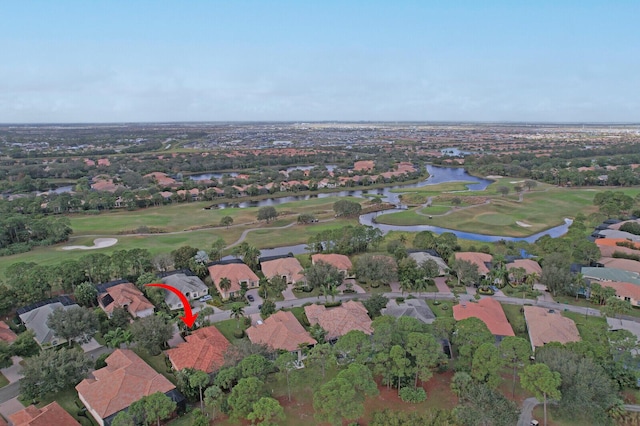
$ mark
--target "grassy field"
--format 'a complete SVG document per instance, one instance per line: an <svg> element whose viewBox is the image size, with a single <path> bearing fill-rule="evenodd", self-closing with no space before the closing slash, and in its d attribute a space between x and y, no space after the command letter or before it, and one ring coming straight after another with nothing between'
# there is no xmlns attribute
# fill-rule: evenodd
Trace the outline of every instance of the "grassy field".
<svg viewBox="0 0 640 426"><path fill-rule="evenodd" d="M412 210L378 216L377 221L381 223L396 225L433 225L447 228L492 235L501 235L517 237L524 237L563 223L564 217L573 217L578 211L588 214L598 209L592 203L594 192L589 190L577 189L553 188L546 192L528 192L521 203L514 199L499 196L491 198L491 204L483 204L467 208L461 208L446 215L440 216L433 215L432 219L417 214ZM523 222L532 226L526 228L519 225L515 221Z"/></svg>

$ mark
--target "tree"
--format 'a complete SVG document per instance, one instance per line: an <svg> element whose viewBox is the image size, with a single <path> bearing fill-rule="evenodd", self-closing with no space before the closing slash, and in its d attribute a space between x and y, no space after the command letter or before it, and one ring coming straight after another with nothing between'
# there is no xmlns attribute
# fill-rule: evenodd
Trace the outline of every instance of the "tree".
<svg viewBox="0 0 640 426"><path fill-rule="evenodd" d="M263 220L267 223L274 219L278 216L276 209L272 206L266 206L259 209L257 215L257 219L260 220L258 221Z"/></svg>
<svg viewBox="0 0 640 426"><path fill-rule="evenodd" d="M421 231L415 235L413 242L413 246L418 249L425 249L423 250L431 249L435 249L437 240L435 235L430 231Z"/></svg>
<svg viewBox="0 0 640 426"><path fill-rule="evenodd" d="M16 339L11 346L12 351L13 355L19 356L25 358L30 357L36 354L40 351L40 348L35 340L35 334L32 330L28 330L18 335Z"/></svg>
<svg viewBox="0 0 640 426"><path fill-rule="evenodd" d="M216 410L219 409L222 404L225 395L224 394L220 387L214 385L207 388L204 393L204 400L207 407L211 409L211 418L215 420L216 416Z"/></svg>
<svg viewBox="0 0 640 426"><path fill-rule="evenodd" d="M417 382L419 378L423 383L427 381L432 377L432 370L440 364L444 357L440 343L438 343L433 335L424 333L413 332L408 334L406 347L408 353L413 360L413 364L415 369L415 376L414 387L417 387Z"/></svg>
<svg viewBox="0 0 640 426"><path fill-rule="evenodd" d="M269 299L268 299L263 302L261 309L260 307L260 312L263 318L266 318L276 312L276 307L275 302Z"/></svg>
<svg viewBox="0 0 640 426"><path fill-rule="evenodd" d="M496 188L499 193L504 197L505 196L509 193L510 189L509 187L505 186L499 186Z"/></svg>
<svg viewBox="0 0 640 426"><path fill-rule="evenodd" d="M484 384L476 384L472 383L461 397L462 402L454 411L456 415L458 423L464 426L493 425L491 426L511 426L517 424L519 416L519 410L515 402L511 401L506 398L499 392L488 387Z"/></svg>
<svg viewBox="0 0 640 426"><path fill-rule="evenodd" d="M311 350L306 360L311 366L319 366L321 370L321 374L323 379L325 378L326 367L328 363L336 362L335 352L332 346L328 343L324 343L315 345Z"/></svg>
<svg viewBox="0 0 640 426"><path fill-rule="evenodd" d="M618 299L616 296L612 296L606 299L606 304L602 310L603 313L607 316L616 318L620 314L624 314L629 313L632 309L631 303L625 300ZM622 319L620 319L621 325L622 323Z"/></svg>
<svg viewBox="0 0 640 426"><path fill-rule="evenodd" d="M234 420L247 417L253 408L253 404L257 402L263 395L263 382L257 378L253 377L241 378L233 388L228 398L228 404L232 411L231 416Z"/></svg>
<svg viewBox="0 0 640 426"><path fill-rule="evenodd" d="M340 337L334 346L336 352L339 356L339 360L345 363L350 363L354 362L363 363L367 362L372 353L372 347L370 337L360 330L352 330Z"/></svg>
<svg viewBox="0 0 640 426"><path fill-rule="evenodd" d="M234 221L232 217L230 216L225 216L221 218L220 222L220 226L224 226L228 229L233 223Z"/></svg>
<svg viewBox="0 0 640 426"><path fill-rule="evenodd" d="M363 254L355 259L353 269L357 277L360 282L372 283L375 282L383 284L387 284L397 279L397 268L396 261L392 258L388 256L375 255L367 254Z"/></svg>
<svg viewBox="0 0 640 426"><path fill-rule="evenodd" d="M453 353L451 345L452 336L456 328L456 320L452 317L448 317L442 316L436 318L433 323L434 332L436 336L442 339L446 339L448 346L449 350L449 354L453 359Z"/></svg>
<svg viewBox="0 0 640 426"><path fill-rule="evenodd" d="M316 288L321 288L322 286L333 287L337 287L342 283L343 277L342 273L334 266L324 262L320 261L307 268L304 272L306 279L307 285L313 289Z"/></svg>
<svg viewBox="0 0 640 426"><path fill-rule="evenodd" d="M152 355L158 355L165 344L173 335L173 326L167 323L164 319L157 315L152 315L147 317L141 318L134 322L131 326L131 330L133 337L133 341Z"/></svg>
<svg viewBox="0 0 640 426"><path fill-rule="evenodd" d="M287 385L288 399L290 403L291 400L290 377L292 372L296 370L296 366L297 356L290 352L285 352L278 356L275 362L277 368L281 375L285 377Z"/></svg>
<svg viewBox="0 0 640 426"><path fill-rule="evenodd" d="M484 343L478 347L478 348L473 355L471 374L474 379L482 383L485 383L490 389L495 389L500 382L500 377L499 373L502 367L502 361L497 347L492 343Z"/></svg>
<svg viewBox="0 0 640 426"><path fill-rule="evenodd" d="M350 216L356 216L360 214L362 207L358 202L350 201L345 199L341 199L333 204L333 209L337 217Z"/></svg>
<svg viewBox="0 0 640 426"><path fill-rule="evenodd" d="M531 190L537 186L537 182L533 180L525 180L524 185L529 191Z"/></svg>
<svg viewBox="0 0 640 426"><path fill-rule="evenodd" d="M201 409L195 408L192 413L192 417L190 426L209 426L210 422L206 415L204 413Z"/></svg>
<svg viewBox="0 0 640 426"><path fill-rule="evenodd" d="M514 336L506 336L500 343L499 347L500 353L506 364L507 365L513 368L513 377L512 396L515 396L516 375L519 367L523 365L528 360L531 355L531 347L528 341L520 337Z"/></svg>
<svg viewBox="0 0 640 426"><path fill-rule="evenodd" d="M137 426L137 423L132 414L129 413L129 410L122 410L114 417L111 423L111 426Z"/></svg>
<svg viewBox="0 0 640 426"><path fill-rule="evenodd" d="M209 258L213 261L217 261L221 260L223 252L226 246L226 244L224 240L220 237L218 237L212 244L209 253Z"/></svg>
<svg viewBox="0 0 640 426"><path fill-rule="evenodd" d="M220 289L226 294L229 289L230 289L232 284L230 279L226 277L222 277L220 280L219 285Z"/></svg>
<svg viewBox="0 0 640 426"><path fill-rule="evenodd" d="M369 317L373 319L381 315L381 309L385 308L389 300L381 294L376 293L368 299L363 302L363 304L367 310Z"/></svg>
<svg viewBox="0 0 640 426"><path fill-rule="evenodd" d="M93 336L98 328L98 321L93 311L79 307L72 307L68 309L59 308L53 311L49 316L47 323L48 327L53 331L56 336L69 341L69 346L72 345L73 340L78 340L84 343L88 342Z"/></svg>
<svg viewBox="0 0 640 426"><path fill-rule="evenodd" d="M555 296L559 293L565 293L571 284L572 280L569 267L570 260L566 258L566 256L561 253L554 253L545 257L542 267L542 273L540 278L540 282L545 285L550 292Z"/></svg>
<svg viewBox="0 0 640 426"><path fill-rule="evenodd" d="M535 394L536 398L543 400L544 412L544 425L547 426L547 397L558 400L560 399L561 395L559 388L562 383L560 373L551 371L547 365L543 364L534 364L526 367L520 374L522 387Z"/></svg>
<svg viewBox="0 0 640 426"><path fill-rule="evenodd" d="M80 305L87 307L91 306L95 306L97 298L97 291L96 287L92 284L88 282L84 282L77 286L74 292L74 296Z"/></svg>
<svg viewBox="0 0 640 426"><path fill-rule="evenodd" d="M232 252L234 256L241 257L244 262L251 268L255 270L258 266L260 254L260 250L246 242L243 242L233 248Z"/></svg>
<svg viewBox="0 0 640 426"><path fill-rule="evenodd" d="M118 327L106 333L103 337L105 341L106 346L112 348L119 348L123 344L128 344L133 340L133 336L130 330L124 329Z"/></svg>
<svg viewBox="0 0 640 426"><path fill-rule="evenodd" d="M458 352L460 356L461 363L465 363L471 367L473 354L482 344L495 342L492 334L484 323L479 318L471 317L457 322L453 338L453 342L458 348Z"/></svg>
<svg viewBox="0 0 640 426"><path fill-rule="evenodd" d="M458 282L458 286L463 285L469 285L473 284L478 283L480 277L479 274L477 265L469 261L459 259L454 261L451 268L455 272Z"/></svg>
<svg viewBox="0 0 640 426"><path fill-rule="evenodd" d="M264 380L273 369L273 363L261 354L253 354L244 357L237 366L241 377L256 377L262 380Z"/></svg>
<svg viewBox="0 0 640 426"><path fill-rule="evenodd" d="M80 350L64 349L44 351L34 357L25 359L22 373L24 376L20 383L21 392L26 399L35 399L47 394L58 392L76 385L85 378L88 373L93 366L93 361L85 354Z"/></svg>
<svg viewBox="0 0 640 426"><path fill-rule="evenodd" d="M253 425L256 421L260 421L256 424L259 426L278 426L279 422L277 421L284 421L285 417L284 411L281 405L276 399L268 397L263 397L254 403L252 411L248 414L247 419L251 421Z"/></svg>
<svg viewBox="0 0 640 426"><path fill-rule="evenodd" d="M244 318L244 305L241 303L233 303L231 306L231 317L236 319L236 328L239 329L240 323L240 318Z"/></svg>
<svg viewBox="0 0 640 426"><path fill-rule="evenodd" d="M199 392L201 410L204 410L203 399L203 388L209 385L210 381L209 375L203 371L199 370L195 370L188 375L188 379L189 385L193 388L198 388Z"/></svg>
<svg viewBox="0 0 640 426"><path fill-rule="evenodd" d="M171 252L173 258L175 270L185 269L189 268L190 261L197 253L199 249L188 246L183 246Z"/></svg>
<svg viewBox="0 0 640 426"><path fill-rule="evenodd" d="M160 426L160 421L169 417L176 409L176 403L170 398L162 392L156 392L143 398L143 405L145 414L147 419L156 419L157 422L157 426Z"/></svg>

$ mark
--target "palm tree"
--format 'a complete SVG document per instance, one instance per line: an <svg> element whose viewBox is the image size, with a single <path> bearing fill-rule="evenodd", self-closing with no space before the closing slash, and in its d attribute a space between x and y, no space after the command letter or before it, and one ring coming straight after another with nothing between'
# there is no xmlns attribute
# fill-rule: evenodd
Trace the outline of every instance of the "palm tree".
<svg viewBox="0 0 640 426"><path fill-rule="evenodd" d="M233 303L231 307L231 317L236 319L237 323L237 328L239 328L239 323L240 325L239 319L244 316L244 305L241 303Z"/></svg>
<svg viewBox="0 0 640 426"><path fill-rule="evenodd" d="M231 288L231 281L227 277L223 277L220 279L219 286L220 288L223 292L223 296L225 296L227 295L227 291Z"/></svg>
<svg viewBox="0 0 640 426"><path fill-rule="evenodd" d="M118 348L124 343L128 345L132 340L132 333L128 330L124 330L118 326L116 329L110 331L104 335L105 344L111 348Z"/></svg>

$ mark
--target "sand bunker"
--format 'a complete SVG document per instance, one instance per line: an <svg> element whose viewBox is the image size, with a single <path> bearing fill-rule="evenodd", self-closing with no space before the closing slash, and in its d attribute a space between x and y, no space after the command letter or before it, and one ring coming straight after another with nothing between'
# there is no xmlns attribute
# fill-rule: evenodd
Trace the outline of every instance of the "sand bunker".
<svg viewBox="0 0 640 426"><path fill-rule="evenodd" d="M499 175L491 175L484 177L487 179L500 179L504 177L500 175Z"/></svg>
<svg viewBox="0 0 640 426"><path fill-rule="evenodd" d="M82 250L88 250L104 248L109 247L114 245L119 241L115 238L99 238L94 240L94 246L75 245L62 247L62 250L73 250L77 249Z"/></svg>
<svg viewBox="0 0 640 426"><path fill-rule="evenodd" d="M510 181L510 184L517 184L526 182L523 180L519 180L521 181Z"/></svg>
<svg viewBox="0 0 640 426"><path fill-rule="evenodd" d="M522 227L523 227L527 228L533 226L531 225L520 221L516 221L516 224Z"/></svg>

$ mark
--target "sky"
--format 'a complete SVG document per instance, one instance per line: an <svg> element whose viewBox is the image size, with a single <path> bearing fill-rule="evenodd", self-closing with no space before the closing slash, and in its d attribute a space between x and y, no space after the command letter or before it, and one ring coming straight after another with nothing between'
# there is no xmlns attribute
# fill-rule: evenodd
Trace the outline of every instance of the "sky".
<svg viewBox="0 0 640 426"><path fill-rule="evenodd" d="M126 1L10 0L0 2L0 123L60 123L197 121L513 121L546 122L640 122L640 1L636 0L421 1L243 0Z"/></svg>

